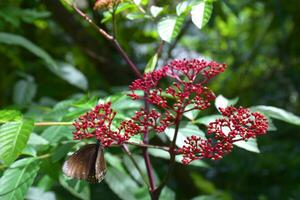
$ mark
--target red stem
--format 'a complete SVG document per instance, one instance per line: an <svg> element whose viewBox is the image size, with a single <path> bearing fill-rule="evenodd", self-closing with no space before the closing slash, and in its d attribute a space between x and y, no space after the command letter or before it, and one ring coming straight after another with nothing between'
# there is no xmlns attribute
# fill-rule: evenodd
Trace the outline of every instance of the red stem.
<svg viewBox="0 0 300 200"><path fill-rule="evenodd" d="M131 60L118 42L114 37L101 28L88 16L79 9L77 8L75 4L71 4L66 1L64 1L68 4L82 17L98 32L106 39L111 42L112 42L115 47L118 51L134 73L137 77L142 78L142 74L141 74L136 66Z"/></svg>
<svg viewBox="0 0 300 200"><path fill-rule="evenodd" d="M154 191L155 187L155 183L153 169L150 158L148 153L148 149L146 148L144 148L143 151L143 155L145 162L146 167L149 180L150 190L150 194L152 198L152 191ZM144 97L144 102L145 110L148 114L149 110L149 104L147 100L147 95L145 92ZM146 129L144 135L143 141L146 145L147 144L149 143L148 130L149 129Z"/></svg>

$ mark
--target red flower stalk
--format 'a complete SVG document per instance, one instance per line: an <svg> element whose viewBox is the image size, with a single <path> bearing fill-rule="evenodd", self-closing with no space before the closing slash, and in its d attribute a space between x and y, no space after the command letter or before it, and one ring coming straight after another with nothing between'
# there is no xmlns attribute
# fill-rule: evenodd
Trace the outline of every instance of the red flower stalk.
<svg viewBox="0 0 300 200"><path fill-rule="evenodd" d="M232 150L234 142L242 140L247 140L250 138L254 138L259 135L262 135L266 133L268 128L268 120L261 114L257 112L251 112L247 109L243 108L236 108L231 106L226 108L220 108L221 113L225 118L221 119L217 119L209 124L207 134L213 136L213 138L205 139L195 136L188 137L185 141L186 145L185 145L177 151L183 154L183 158L182 162L185 164L188 164L194 160L209 158L213 160L219 159Z"/></svg>
<svg viewBox="0 0 300 200"><path fill-rule="evenodd" d="M212 78L226 69L226 64L219 64L213 61L211 62L196 59L188 60L183 60L175 60L160 69L150 73L145 74L143 78L135 80L130 86L131 93L130 95L134 100L144 98L135 94L135 90L141 90L148 95L145 96L149 102L162 108L171 110L184 112L185 107L190 104L194 105L193 109L198 109L202 110L208 108L210 105L210 101L215 99L214 93L204 85ZM159 82L164 78L171 79L171 86L165 88L159 87ZM171 99L166 96L172 97L172 101Z"/></svg>

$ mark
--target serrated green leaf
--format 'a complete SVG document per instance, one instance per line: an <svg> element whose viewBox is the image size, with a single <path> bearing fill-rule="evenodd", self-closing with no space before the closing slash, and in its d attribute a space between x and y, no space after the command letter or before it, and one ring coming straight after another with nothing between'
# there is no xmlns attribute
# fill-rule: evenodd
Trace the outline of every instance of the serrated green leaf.
<svg viewBox="0 0 300 200"><path fill-rule="evenodd" d="M14 110L0 110L0 123L2 123L14 121L20 121L22 118L22 113L20 111Z"/></svg>
<svg viewBox="0 0 300 200"><path fill-rule="evenodd" d="M158 28L158 32L162 40L163 40L169 43L176 38L183 24L185 17L183 15L179 17L171 17L163 18L163 19L159 21L157 28Z"/></svg>
<svg viewBox="0 0 300 200"><path fill-rule="evenodd" d="M158 54L156 54L158 53L154 54L148 62L145 68L144 73L148 73L154 71L155 68L157 63L158 58Z"/></svg>
<svg viewBox="0 0 300 200"><path fill-rule="evenodd" d="M63 175L62 174L59 178L59 181L61 185L73 195L78 198L84 200L90 200L90 188L88 183L82 180L79 180L71 179Z"/></svg>
<svg viewBox="0 0 300 200"><path fill-rule="evenodd" d="M199 4L192 6L191 13L192 22L196 25L195 26L199 28L200 29L206 25L210 18L212 13L213 5L211 2L203 1L202 0Z"/></svg>
<svg viewBox="0 0 300 200"><path fill-rule="evenodd" d="M8 165L14 161L21 153L25 147L33 128L33 121L24 119L24 120L16 122L9 122L5 124L2 125L0 129L0 160L4 162L7 166Z"/></svg>
<svg viewBox="0 0 300 200"><path fill-rule="evenodd" d="M27 191L32 184L39 169L38 161L34 158L26 158L17 161L10 166L4 173L0 180L0 200L20 200L24 199L25 195L26 195Z"/></svg>
<svg viewBox="0 0 300 200"><path fill-rule="evenodd" d="M270 106L260 105L258 106L254 106L250 108L253 111L257 111L262 113L271 118L277 119L288 123L300 126L300 117L292 113L287 111L280 108Z"/></svg>

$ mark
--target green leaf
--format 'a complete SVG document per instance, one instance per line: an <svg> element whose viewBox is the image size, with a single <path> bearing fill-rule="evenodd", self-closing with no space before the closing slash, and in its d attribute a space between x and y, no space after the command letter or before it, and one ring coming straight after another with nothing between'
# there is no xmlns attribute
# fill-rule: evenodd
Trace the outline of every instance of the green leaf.
<svg viewBox="0 0 300 200"><path fill-rule="evenodd" d="M185 12L186 12L189 5L189 2L188 1L185 1L178 3L176 7L176 14L179 16Z"/></svg>
<svg viewBox="0 0 300 200"><path fill-rule="evenodd" d="M238 101L238 98L230 99L225 98L223 95L218 95L216 98L215 102L215 106L219 111L219 108L225 108L229 106L235 105Z"/></svg>
<svg viewBox="0 0 300 200"><path fill-rule="evenodd" d="M144 73L148 73L154 71L155 68L157 63L158 58L158 54L157 53L152 57L151 58L147 64L145 68Z"/></svg>
<svg viewBox="0 0 300 200"><path fill-rule="evenodd" d="M89 184L86 182L82 180L79 180L71 179L63 175L62 174L59 178L59 181L61 185L73 195L78 198L84 200L90 200L90 191Z"/></svg>
<svg viewBox="0 0 300 200"><path fill-rule="evenodd" d="M14 103L22 107L29 105L32 101L36 93L37 87L35 83L33 77L32 79L22 80L18 81L15 85L14 88L13 99Z"/></svg>
<svg viewBox="0 0 300 200"><path fill-rule="evenodd" d="M122 159L119 157L112 154L108 152L105 152L104 157L105 155L105 159L109 165L110 165L119 170L119 171L126 172L125 168L123 166Z"/></svg>
<svg viewBox="0 0 300 200"><path fill-rule="evenodd" d="M185 144L184 141L186 138L187 137L194 135L199 136L204 139L206 138L204 132L198 128L198 126L191 124L193 123L187 122L189 123L183 122L180 125L180 126L177 137L176 144L178 147L182 147ZM168 127L165 131L166 135L168 136L170 140L172 140L174 135L175 129L174 127Z"/></svg>
<svg viewBox="0 0 300 200"><path fill-rule="evenodd" d="M128 156L124 156L123 158L123 162L126 167L128 170L128 171L135 180L141 184L144 184L143 178L138 171L134 165L131 160ZM133 155L133 157L137 163L140 168L140 169L144 169L141 171L145 172L145 166L143 158L140 157L142 156L137 155ZM146 173L143 174L146 175Z"/></svg>
<svg viewBox="0 0 300 200"><path fill-rule="evenodd" d="M73 143L69 143L63 144L59 146L57 147L59 148L56 148L52 156L52 162L56 162L58 161L67 155L67 154L72 148L75 144L72 142Z"/></svg>
<svg viewBox="0 0 300 200"><path fill-rule="evenodd" d="M28 155L33 157L37 156L37 152L35 148L34 147L30 145L26 145L26 146L23 150L21 154L24 155Z"/></svg>
<svg viewBox="0 0 300 200"><path fill-rule="evenodd" d="M183 24L185 17L186 16L182 16L178 17L171 17L163 18L163 19L159 21L157 28L158 28L158 32L162 40L163 40L169 43L173 41L177 36Z"/></svg>
<svg viewBox="0 0 300 200"><path fill-rule="evenodd" d="M56 62L49 54L39 47L30 41L23 37L15 34L0 32L0 43L3 43L11 45L17 45L22 47L26 49L35 55L40 58L45 62L48 69L55 74L61 78L65 80L71 84L81 89L87 89L87 80L82 73L72 66L68 64L62 63L56 63Z"/></svg>
<svg viewBox="0 0 300 200"><path fill-rule="evenodd" d="M176 198L176 193L168 187L164 187L161 193L161 195L159 199L162 200L175 200Z"/></svg>
<svg viewBox="0 0 300 200"><path fill-rule="evenodd" d="M45 139L39 135L35 134L37 133L32 133L30 136L27 144L35 148L35 149L39 151L47 149L49 145L49 141Z"/></svg>
<svg viewBox="0 0 300 200"><path fill-rule="evenodd" d="M127 169L127 170L135 180L141 184L145 184L145 182L143 180L143 176L142 178L140 174L134 165L128 155L123 157L123 162ZM147 169L146 168L144 159L142 156L135 154L132 155L132 156L134 160L135 160L142 172L145 177L146 177L147 173ZM159 179L155 171L152 173L154 174L154 178L155 182L159 182Z"/></svg>
<svg viewBox="0 0 300 200"><path fill-rule="evenodd" d="M40 178L37 184L36 184L38 188L44 190L42 191L47 191L51 189L54 184L56 183L52 178L47 175L43 175L45 176L42 176L42 178Z"/></svg>
<svg viewBox="0 0 300 200"><path fill-rule="evenodd" d="M115 15L119 14L128 9L133 8L133 9L136 8L136 4L132 3L133 2L129 2L123 1L125 2L120 3L115 11ZM111 13L113 12L109 11L104 11L106 12L103 12L104 17L101 21L101 23L104 23L111 20L112 19L112 15Z"/></svg>
<svg viewBox="0 0 300 200"><path fill-rule="evenodd" d="M152 5L150 8L150 12L153 17L156 18L163 10L163 8L162 7L154 6Z"/></svg>
<svg viewBox="0 0 300 200"><path fill-rule="evenodd" d="M133 0L133 1L136 5L140 5L141 1L142 0Z"/></svg>
<svg viewBox="0 0 300 200"><path fill-rule="evenodd" d="M211 2L203 1L198 4L193 6L191 10L191 18L194 25L200 29L206 25L210 18L212 13L213 6Z"/></svg>
<svg viewBox="0 0 300 200"><path fill-rule="evenodd" d="M25 147L33 128L33 121L29 120L21 120L23 121L13 122L9 122L5 124L2 125L0 129L0 160L4 162L7 166L8 165L14 161L19 155Z"/></svg>
<svg viewBox="0 0 300 200"><path fill-rule="evenodd" d="M193 121L193 119L194 121L200 112L200 110L195 109L184 113L184 116ZM190 105L186 106L185 110L188 110L193 108L194 106L194 104L188 104Z"/></svg>
<svg viewBox="0 0 300 200"><path fill-rule="evenodd" d="M38 19L43 18L49 17L51 13L47 11L39 11L31 9L20 9L21 13L21 16L22 20L28 23L31 23ZM14 9L16 9L15 6Z"/></svg>
<svg viewBox="0 0 300 200"><path fill-rule="evenodd" d="M55 193L53 192L46 192L43 190L39 188L35 187L30 187L26 195L26 200L56 200Z"/></svg>
<svg viewBox="0 0 300 200"><path fill-rule="evenodd" d="M108 98L107 101L111 101L113 104L112 103L112 107L115 111L119 112L123 110L138 109L143 105L143 102L139 101L132 101L131 98L126 95L127 94L122 93L122 94L115 95Z"/></svg>
<svg viewBox="0 0 300 200"><path fill-rule="evenodd" d="M85 76L77 69L73 66L67 63L58 63L59 69L60 70L56 70L55 73L57 75L63 79L68 82L72 85L83 90L87 90L88 88L88 82Z"/></svg>
<svg viewBox="0 0 300 200"><path fill-rule="evenodd" d="M160 149L149 148L148 151L150 155L156 157L165 159L169 160L170 158L170 157L169 153ZM190 166L194 166L207 168L210 166L203 161L201 160L197 160L195 161L194 161L189 164ZM175 161L181 164L182 164L181 159L182 161L182 155L177 155L175 159Z"/></svg>
<svg viewBox="0 0 300 200"><path fill-rule="evenodd" d="M59 142L64 139L71 140L72 140L73 136L72 132L71 127L65 126L51 126L44 130L41 136L50 142L50 144L54 144Z"/></svg>
<svg viewBox="0 0 300 200"><path fill-rule="evenodd" d="M134 13L130 13L126 15L126 18L130 20L142 19L146 16L145 15L144 13L136 12Z"/></svg>
<svg viewBox="0 0 300 200"><path fill-rule="evenodd" d="M287 111L280 108L270 106L260 105L258 106L254 106L250 108L253 112L254 111L260 112L271 118L277 119L288 123L300 126L300 117L292 113Z"/></svg>
<svg viewBox="0 0 300 200"><path fill-rule="evenodd" d="M44 50L32 43L32 42L21 36L14 34L2 32L0 32L0 42L7 44L21 46L25 48L32 53L40 58L45 61L48 67L51 71L57 71L58 69L58 67L56 63Z"/></svg>
<svg viewBox="0 0 300 200"><path fill-rule="evenodd" d="M15 163L14 163L5 171L0 180L0 200L23 200L25 196L27 191L32 184L39 169L38 161L34 158L27 158L16 161Z"/></svg>
<svg viewBox="0 0 300 200"><path fill-rule="evenodd" d="M197 119L194 121L193 122L197 124L202 124L207 126L210 123L216 120L217 119L221 119L222 117L222 115L210 115L208 116L202 117L198 119Z"/></svg>
<svg viewBox="0 0 300 200"><path fill-rule="evenodd" d="M257 144L257 140L253 138L251 138L247 141L240 141L233 143L234 145L238 146L238 147L246 150L249 151L256 153L260 153L260 151Z"/></svg>
<svg viewBox="0 0 300 200"><path fill-rule="evenodd" d="M0 110L0 123L2 123L14 121L20 121L22 118L22 113L20 111L14 110Z"/></svg>
<svg viewBox="0 0 300 200"><path fill-rule="evenodd" d="M135 194L139 189L139 187L135 181L131 179L130 175L115 168L111 167L110 167L106 175L105 181L113 192L121 199L124 200L137 200L136 196L135 198Z"/></svg>

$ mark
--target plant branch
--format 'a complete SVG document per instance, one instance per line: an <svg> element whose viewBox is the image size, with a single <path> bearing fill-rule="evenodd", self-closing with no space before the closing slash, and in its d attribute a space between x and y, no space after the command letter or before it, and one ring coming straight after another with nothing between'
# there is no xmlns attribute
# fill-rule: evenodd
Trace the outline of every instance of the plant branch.
<svg viewBox="0 0 300 200"><path fill-rule="evenodd" d="M64 0L64 2L71 6L79 15L89 23L92 28L93 28L106 39L111 42L112 42L115 47L118 51L134 73L137 77L141 78L142 76L137 67L131 60L115 38L100 27L87 15L84 13L78 8L77 8L75 4L72 4L70 3L66 0Z"/></svg>
<svg viewBox="0 0 300 200"><path fill-rule="evenodd" d="M150 193L152 200L153 198L152 194L153 195L152 191L156 190L155 189L155 185L154 178L153 168L151 162L150 157L148 153L148 149L147 148L143 148L143 155L145 162L146 167L149 180L150 188ZM145 110L148 114L149 112L149 104L147 100L147 93L145 93L144 96L144 104ZM144 144L148 144L149 143L148 130L147 128L145 131L143 140Z"/></svg>
<svg viewBox="0 0 300 200"><path fill-rule="evenodd" d="M169 152L169 147L165 147L161 146L153 145L142 143L138 143L126 141L125 143L131 145L137 146L143 148L151 148L158 149Z"/></svg>
<svg viewBox="0 0 300 200"><path fill-rule="evenodd" d="M179 130L180 122L182 117L182 113L183 112L179 111L176 116L175 123L175 129L173 138L169 148L170 158L169 167L166 175L160 184L153 192L154 199L159 199L160 194L162 190L165 186L170 178L172 173L174 169L175 163L175 158L177 154L177 153L175 150L176 146L176 142Z"/></svg>

